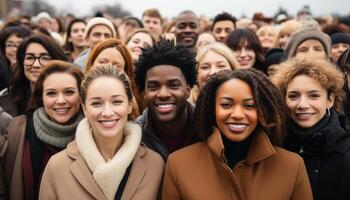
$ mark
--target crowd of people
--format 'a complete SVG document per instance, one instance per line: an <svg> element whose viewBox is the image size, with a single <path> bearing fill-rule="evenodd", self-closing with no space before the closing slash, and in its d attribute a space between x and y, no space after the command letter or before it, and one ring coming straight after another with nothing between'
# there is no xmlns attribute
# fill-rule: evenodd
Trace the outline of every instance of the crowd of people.
<svg viewBox="0 0 350 200"><path fill-rule="evenodd" d="M350 16L338 17L313 17L309 6L304 6L294 17L282 12L272 18L256 13L253 18L237 18L229 12L218 13L212 20L185 9L171 20L163 18L158 9L145 9L141 19L134 17L114 19L101 13L82 19L70 15L65 18L42 12L35 16L24 15L6 22L0 30L0 199L22 200L47 199L162 199L166 200L201 199L281 200L286 199L311 200L350 200L350 74Z"/></svg>

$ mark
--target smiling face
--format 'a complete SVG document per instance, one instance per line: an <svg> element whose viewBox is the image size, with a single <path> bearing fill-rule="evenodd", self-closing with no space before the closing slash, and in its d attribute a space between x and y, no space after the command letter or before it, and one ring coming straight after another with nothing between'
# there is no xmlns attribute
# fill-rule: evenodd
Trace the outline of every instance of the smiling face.
<svg viewBox="0 0 350 200"><path fill-rule="evenodd" d="M275 38L276 34L271 30L270 31L266 30L267 31L261 31L258 36L259 39L262 45L262 47L267 48L272 48L274 45Z"/></svg>
<svg viewBox="0 0 350 200"><path fill-rule="evenodd" d="M48 52L41 44L37 43L32 43L27 46L27 47L24 60L24 73L26 77L31 83L31 84L35 84L38 78L40 73L43 69L43 67L51 58Z"/></svg>
<svg viewBox="0 0 350 200"><path fill-rule="evenodd" d="M243 46L240 46L234 49L233 50L233 55L238 62L239 64L238 68L252 68L254 64L256 59L256 55L253 49L248 46L247 41L245 41Z"/></svg>
<svg viewBox="0 0 350 200"><path fill-rule="evenodd" d="M96 58L93 64L93 66L100 64L110 64L114 65L119 68L124 70L125 66L125 61L121 53L114 47L109 47L111 48L107 48L100 52L100 53Z"/></svg>
<svg viewBox="0 0 350 200"><path fill-rule="evenodd" d="M153 42L151 37L149 34L142 32L138 32L140 33L136 33L129 41L126 46L130 51L132 56L133 62L136 62L141 54L142 54L142 48L153 45Z"/></svg>
<svg viewBox="0 0 350 200"><path fill-rule="evenodd" d="M199 88L203 88L207 80L213 75L222 70L231 70L231 67L229 63L225 57L213 51L208 51L199 62L198 65L198 75L197 80Z"/></svg>
<svg viewBox="0 0 350 200"><path fill-rule="evenodd" d="M146 74L145 93L145 99L154 119L161 122L171 122L179 118L184 112L186 108L187 100L189 96L190 92L190 88L180 68L170 65L159 65L149 69Z"/></svg>
<svg viewBox="0 0 350 200"><path fill-rule="evenodd" d="M5 44L5 55L6 57L10 62L12 68L16 62L16 55L18 47L22 42L24 38L18 37L14 34L12 34L6 39Z"/></svg>
<svg viewBox="0 0 350 200"><path fill-rule="evenodd" d="M78 113L80 106L80 96L76 79L71 74L63 73L55 73L48 76L43 83L43 102L44 108L50 119L60 124L64 124L68 122Z"/></svg>
<svg viewBox="0 0 350 200"><path fill-rule="evenodd" d="M221 133L225 135L229 140L235 142L239 142L244 140L253 133L258 123L258 115L253 94L249 85L245 82L241 80L234 78L224 83L218 88L216 92L215 103L215 109L216 123Z"/></svg>
<svg viewBox="0 0 350 200"><path fill-rule="evenodd" d="M128 116L132 109L130 101L128 99L123 83L119 80L109 77L101 77L92 81L87 89L86 98L85 102L83 106L84 113L89 121L92 128L93 134L95 139L99 140L112 139L122 137L124 128L127 122Z"/></svg>
<svg viewBox="0 0 350 200"><path fill-rule="evenodd" d="M199 22L198 18L195 14L191 13L185 13L187 14L182 14L178 16L176 20L175 30L176 40L177 38L177 43L183 45L187 47L193 47L197 41L200 29L199 26Z"/></svg>
<svg viewBox="0 0 350 200"><path fill-rule="evenodd" d="M288 84L286 94L286 103L288 108L290 112L290 116L294 122L303 128L309 128L313 126L318 122L324 117L326 113L326 109L332 107L334 103L334 94L328 95L326 89L316 80L308 76L304 75L297 76Z"/></svg>

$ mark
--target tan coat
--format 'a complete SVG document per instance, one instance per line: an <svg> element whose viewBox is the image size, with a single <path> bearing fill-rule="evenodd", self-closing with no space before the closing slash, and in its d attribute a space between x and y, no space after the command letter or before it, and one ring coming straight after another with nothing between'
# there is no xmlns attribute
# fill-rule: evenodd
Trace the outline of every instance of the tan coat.
<svg viewBox="0 0 350 200"><path fill-rule="evenodd" d="M163 186L162 199L167 200L176 200L180 199L193 200L211 200L215 199L222 200L286 200L290 199L301 200L312 200L312 193L304 163L302 158L296 154L287 151L281 148L276 147L271 144L266 134L262 133L257 134L253 140L246 159L240 162L231 170L225 162L223 145L220 133L216 130L208 139L207 142L200 142L175 152L168 159Z"/></svg>
<svg viewBox="0 0 350 200"><path fill-rule="evenodd" d="M85 199L83 200L94 199L105 200L106 198L94 179L88 166L79 152L75 140L74 142L69 143L66 149L51 157L51 158L45 169L41 184L39 198L43 200L64 199ZM125 187L123 192L122 199L149 200L156 199L158 194L163 173L164 167L164 163L161 157L156 153L142 145L141 144L135 156L131 170Z"/></svg>
<svg viewBox="0 0 350 200"><path fill-rule="evenodd" d="M26 115L20 115L20 116L13 118L10 122L8 129L8 146L5 155L5 175L7 187L9 195L9 199L20 200L24 198L24 191L23 168L22 170L23 162L23 151L25 138L26 122Z"/></svg>

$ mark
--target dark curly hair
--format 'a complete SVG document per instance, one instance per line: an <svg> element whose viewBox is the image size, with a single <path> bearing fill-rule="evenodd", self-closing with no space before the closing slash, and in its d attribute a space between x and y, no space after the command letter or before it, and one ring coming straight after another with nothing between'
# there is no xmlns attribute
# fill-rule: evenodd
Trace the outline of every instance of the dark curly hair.
<svg viewBox="0 0 350 200"><path fill-rule="evenodd" d="M142 53L139 58L138 62L136 63L135 80L138 90L141 94L145 88L146 74L149 69L158 65L171 65L180 68L185 78L188 85L192 88L196 81L196 70L195 68L196 64L195 55L192 51L181 45L175 45L173 40L166 40L165 38L161 38L159 42L155 43L152 47L143 48Z"/></svg>
<svg viewBox="0 0 350 200"><path fill-rule="evenodd" d="M237 19L229 13L227 12L223 12L221 13L216 15L214 18L211 29L213 31L215 24L220 21L231 21L233 24L235 29L236 27L236 23Z"/></svg>
<svg viewBox="0 0 350 200"><path fill-rule="evenodd" d="M253 93L257 108L258 118L258 125L254 132L264 131L269 138L272 144L280 146L282 142L285 128L285 107L278 89L271 83L266 75L256 69L250 68L252 69L237 69L233 71L224 70L219 72L210 79L206 84L199 95L195 110L195 121L194 125L195 129L195 133L201 140L205 140L210 136L213 131L213 126L216 126L215 105L215 98L218 88L224 83L232 79L238 79L243 81L249 85Z"/></svg>

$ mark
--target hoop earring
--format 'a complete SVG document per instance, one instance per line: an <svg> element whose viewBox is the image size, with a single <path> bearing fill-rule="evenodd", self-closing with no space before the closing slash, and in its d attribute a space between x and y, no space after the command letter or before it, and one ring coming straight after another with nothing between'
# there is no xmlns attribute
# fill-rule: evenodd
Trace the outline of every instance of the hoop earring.
<svg viewBox="0 0 350 200"><path fill-rule="evenodd" d="M326 110L326 115L327 117L330 116L330 109L328 107Z"/></svg>

